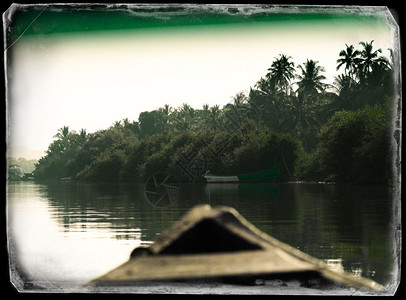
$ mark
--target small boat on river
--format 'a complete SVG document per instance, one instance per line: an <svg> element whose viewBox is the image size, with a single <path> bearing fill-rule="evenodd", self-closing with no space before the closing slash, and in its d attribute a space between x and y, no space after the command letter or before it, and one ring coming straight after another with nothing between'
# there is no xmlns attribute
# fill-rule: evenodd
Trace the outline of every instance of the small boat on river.
<svg viewBox="0 0 406 300"><path fill-rule="evenodd" d="M230 176L226 176L210 174L210 171L207 171L203 177L206 179L207 183L237 183L260 182L267 182L275 180L279 173L279 167L275 167L275 168L258 172L246 174Z"/></svg>
<svg viewBox="0 0 406 300"><path fill-rule="evenodd" d="M255 283L260 279L265 278L271 282L283 280L286 284L279 286L288 288L292 287L318 288L326 284L333 288L340 286L346 288L350 287L368 291L380 290L382 286L378 283L370 279L353 276L347 272L334 270L325 263L262 232L239 214L235 209L223 206L215 207L208 205L200 205L193 208L182 218L159 236L154 243L146 247L139 247L134 249L128 261L107 273L91 281L88 285L93 287L130 286L134 287L139 285L157 282L179 282L179 280L212 280L225 279L229 282L240 282L244 280ZM295 282L300 282L300 286Z"/></svg>

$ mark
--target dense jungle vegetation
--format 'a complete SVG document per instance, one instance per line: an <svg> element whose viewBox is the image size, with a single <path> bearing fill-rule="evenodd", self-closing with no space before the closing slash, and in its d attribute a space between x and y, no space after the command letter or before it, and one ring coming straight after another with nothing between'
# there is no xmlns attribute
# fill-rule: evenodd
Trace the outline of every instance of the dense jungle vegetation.
<svg viewBox="0 0 406 300"><path fill-rule="evenodd" d="M233 97L233 102L222 107L205 105L197 110L186 103L176 108L166 105L155 110L142 112L136 122L125 119L116 122L109 128L92 133L71 131L67 125L59 129L48 149L46 155L39 160L35 170L35 179L58 179L65 178L88 181L143 182L155 172L172 172L183 181L192 182L200 181L206 170L219 174L240 174L280 166L280 181L297 179L303 180L355 182L388 182L391 177L391 150L390 145L391 112L394 96L393 59L383 56L381 49L374 50L372 42L360 42L358 51L351 45L345 45L337 60L337 70L344 70L331 85L325 84L324 68L315 60L309 59L296 66L292 57L282 54L273 60L266 75L258 80L248 93L240 92Z"/></svg>

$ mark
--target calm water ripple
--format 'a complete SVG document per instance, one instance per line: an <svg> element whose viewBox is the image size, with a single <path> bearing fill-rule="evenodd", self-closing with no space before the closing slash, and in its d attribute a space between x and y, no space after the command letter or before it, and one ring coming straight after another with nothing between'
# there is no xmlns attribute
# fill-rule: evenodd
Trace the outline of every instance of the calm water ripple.
<svg viewBox="0 0 406 300"><path fill-rule="evenodd" d="M391 209L392 197L390 188L383 186L349 186L310 184L216 184L207 185L191 184L182 185L180 197L174 206L163 209L152 207L145 198L143 185L91 184L65 182L42 184L27 182L8 183L7 200L9 238L13 247L12 259L18 262L22 271L33 281L40 281L45 285L43 278L53 286L62 287L81 284L108 271L125 261L134 247L152 242L191 208L198 204L224 205L234 207L237 211L261 230L272 236L328 263L335 268L345 270L356 276L365 276L384 284L393 281L392 229L390 225L392 220Z"/></svg>

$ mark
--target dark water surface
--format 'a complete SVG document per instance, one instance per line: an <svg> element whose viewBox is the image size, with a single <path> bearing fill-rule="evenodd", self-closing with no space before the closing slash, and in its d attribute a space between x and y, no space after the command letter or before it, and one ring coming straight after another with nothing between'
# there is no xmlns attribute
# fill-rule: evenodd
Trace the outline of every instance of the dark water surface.
<svg viewBox="0 0 406 300"><path fill-rule="evenodd" d="M377 186L309 184L181 184L180 196L171 207L159 208L152 206L146 199L143 185L95 184L64 182L41 184L30 182L9 182L7 189L8 234L12 265L17 266L17 273L23 275L25 281L45 289L62 289L77 286L99 276L127 260L132 249L142 244L154 241L159 234L168 228L193 206L200 204L222 205L234 207L243 216L261 230L282 241L330 264L335 268L350 272L355 276L365 276L385 285L394 281L394 257L393 253L394 235L393 231L392 192L388 186Z"/></svg>

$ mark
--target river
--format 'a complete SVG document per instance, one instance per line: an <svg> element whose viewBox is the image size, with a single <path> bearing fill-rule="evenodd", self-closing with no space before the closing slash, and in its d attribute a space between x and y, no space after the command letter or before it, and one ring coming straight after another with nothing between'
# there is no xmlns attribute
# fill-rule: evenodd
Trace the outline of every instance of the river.
<svg viewBox="0 0 406 300"><path fill-rule="evenodd" d="M66 182L40 183L27 182L8 182L7 187L7 223L9 247L13 278L29 290L41 289L47 291L67 291L103 274L127 260L134 247L152 242L192 207L199 204L222 205L234 207L238 212L262 231L294 247L326 262L335 268L345 270L356 276L364 276L385 285L396 281L395 259L393 253L394 235L393 193L391 187L376 185L345 185L298 183L264 184L184 184L179 187L179 193L171 206L165 207L153 206L147 199L143 185L111 184L97 184Z"/></svg>

